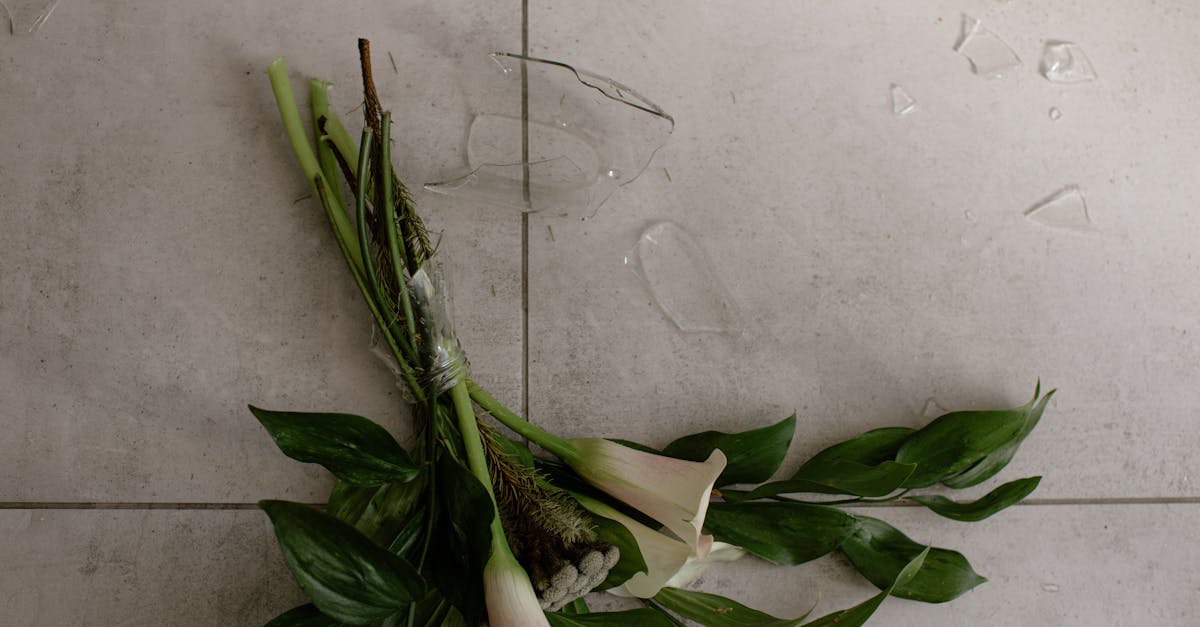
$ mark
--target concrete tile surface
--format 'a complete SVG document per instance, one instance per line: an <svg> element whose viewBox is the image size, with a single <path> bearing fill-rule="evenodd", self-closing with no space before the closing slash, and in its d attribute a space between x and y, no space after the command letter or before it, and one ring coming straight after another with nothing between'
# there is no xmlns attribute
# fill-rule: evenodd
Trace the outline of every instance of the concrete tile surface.
<svg viewBox="0 0 1200 627"><path fill-rule="evenodd" d="M10 479L0 489L0 501L251 501L268 496L323 500L328 483L322 470L306 469L282 456L244 407L249 403L280 409L349 411L401 428L406 422L388 372L369 354L371 323L329 233L322 209L311 199L282 132L264 70L271 58L286 54L300 101L307 102L307 76L325 77L340 86L332 98L350 128L358 128L357 35L373 37L380 97L398 110L396 162L400 174L418 185L461 159L465 94L450 78L497 47L520 47L519 15L500 8L362 3L331 20L327 5L308 2L279 6L197 2L63 3L37 34L4 38L0 118L7 148L0 154L0 202L6 227L0 230L0 394L4 399L0 473ZM497 393L520 396L520 354L520 219L473 205L432 198L426 207L432 227L452 234L442 252L455 290L463 342Z"/></svg>
<svg viewBox="0 0 1200 627"><path fill-rule="evenodd" d="M760 3L622 3L534 1L530 9L531 52L604 73L640 90L676 117L675 134L639 181L619 191L592 220L580 222L537 213L530 226L530 390L533 419L571 434L619 434L657 444L705 428L737 429L799 412L798 457L875 426L919 424L928 398L949 409L1017 406L1025 402L1038 379L1061 392L1013 465L1014 476L1046 474L1039 497L1197 497L1196 365L1200 291L1193 280L1200 183L1191 173L1198 154L1191 106L1200 93L1189 56L1198 46L1181 25L1198 18L1193 5L1174 1L1143 12L1115 2L1044 5L940 2ZM740 337L679 333L623 262L644 228L665 219L689 230L713 261L715 277L741 305L746 332ZM972 73L967 58L953 50L964 12L977 17L1016 51L1023 64L1004 78L988 80ZM1037 73L1044 41L1076 41L1088 54L1100 78L1077 85L1053 84ZM1034 204L1070 184L1083 190L1093 225L1085 230L1051 228L1023 216ZM917 100L916 110L900 118L893 114L888 88L899 83Z"/></svg>
<svg viewBox="0 0 1200 627"><path fill-rule="evenodd" d="M947 410L1024 404L1038 379L1060 393L1003 478L1045 475L1034 501L979 524L957 524L905 506L863 510L893 522L916 540L962 550L991 582L946 606L889 601L872 625L1200 625L1194 523L1197 505L1200 301L1193 248L1200 232L1197 103L1200 8L1182 0L1136 5L1109 0L1045 3L927 0L906 3L529 1L525 3L327 3L115 2L63 2L39 32L0 41L0 383L0 612L6 625L258 625L299 601L262 512L211 508L274 498L320 502L330 484L325 472L286 460L244 406L361 412L403 434L406 417L388 370L369 354L370 324L284 139L262 69L285 53L301 100L310 75L335 82L334 106L350 121L358 116L355 36L372 38L381 99L397 111L395 157L442 245L459 331L477 379L513 408L529 393L531 419L566 436L619 436L655 445L703 429L740 430L798 413L799 428L786 469L831 443L878 426L923 424L930 399ZM423 193L419 184L463 166L470 123L486 51L521 49L524 16L530 54L571 63L632 85L675 117L675 133L642 175L586 220L547 211L522 219L485 202ZM636 273L635 244L647 227L667 220L692 234L713 272L675 280L726 288L739 314L733 333L681 333ZM780 615L845 608L872 593L845 563L829 559L782 571L747 560L709 572L701 585ZM1001 79L982 79L955 49L964 13L977 18L1015 51L1022 64ZM1098 72L1097 80L1075 85L1053 84L1037 73L1044 44L1055 39L1079 43ZM1023 215L1035 204L1070 185L1083 191L1091 224L1085 229L1050 228ZM892 113L892 84L916 98L911 113ZM41 509L55 502L94 503L119 509ZM136 509L144 502L177 503L181 509Z"/></svg>
<svg viewBox="0 0 1200 627"><path fill-rule="evenodd" d="M239 510L181 511L147 510L6 510L0 513L0 524L5 540L0 546L0 607L4 624L12 627L109 626L140 626L261 625L282 612L304 602L283 561L268 520L263 512Z"/></svg>

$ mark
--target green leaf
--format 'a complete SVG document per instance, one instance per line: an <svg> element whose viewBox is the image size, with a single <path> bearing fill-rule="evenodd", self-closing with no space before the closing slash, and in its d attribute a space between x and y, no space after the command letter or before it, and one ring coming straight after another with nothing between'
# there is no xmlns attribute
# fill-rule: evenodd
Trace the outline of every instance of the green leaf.
<svg viewBox="0 0 1200 627"><path fill-rule="evenodd" d="M803 464L790 479L765 484L745 494L731 493L728 500L751 500L783 494L805 492L827 494L846 494L865 497L886 496L901 486L916 468L911 464L899 464L892 460L903 443L915 430L897 427L872 430L822 450Z"/></svg>
<svg viewBox="0 0 1200 627"><path fill-rule="evenodd" d="M799 624L808 614L792 619L780 619L760 611L745 606L737 602L715 594L665 587L655 595L654 600L663 606L687 619L695 621L707 627L791 627Z"/></svg>
<svg viewBox="0 0 1200 627"><path fill-rule="evenodd" d="M417 476L419 470L407 453L385 429L365 418L349 414L285 412L272 411L250 406L250 410L268 431L279 447L286 455L298 461L321 464L341 480L353 485L368 486L410 481Z"/></svg>
<svg viewBox="0 0 1200 627"><path fill-rule="evenodd" d="M889 585L878 594L863 602L849 609L832 613L806 624L805 627L862 627L889 595L893 594L896 589L910 583L923 567L931 549L926 548L919 553L903 567Z"/></svg>
<svg viewBox="0 0 1200 627"><path fill-rule="evenodd" d="M344 624L329 617L322 613L313 604L306 604L292 609L270 621L263 627L342 627Z"/></svg>
<svg viewBox="0 0 1200 627"><path fill-rule="evenodd" d="M484 612L483 569L491 553L490 525L495 513L491 497L482 482L444 452L438 456L436 470L437 495L440 506L434 529L431 564L434 580L442 594L459 610L468 625L478 625Z"/></svg>
<svg viewBox="0 0 1200 627"><path fill-rule="evenodd" d="M552 627L676 627L674 623L666 616L652 609L643 608L639 609L616 612L595 612L584 614L566 614L554 612L547 612L546 617Z"/></svg>
<svg viewBox="0 0 1200 627"><path fill-rule="evenodd" d="M940 515L957 521L972 522L982 520L1022 500L1036 489L1041 479L1040 476L1015 480L1001 485L983 497L973 502L957 502L940 495L916 496L908 497L913 501L921 504Z"/></svg>
<svg viewBox="0 0 1200 627"><path fill-rule="evenodd" d="M379 486L356 486L339 480L334 486L329 497L326 512L338 519L353 525L356 525L379 490Z"/></svg>
<svg viewBox="0 0 1200 627"><path fill-rule="evenodd" d="M1039 422L1046 406L1057 390L1051 390L1040 400L1030 404L1021 429L1017 435L959 474L943 480L943 484L956 489L977 485L997 474L1009 463L1022 443ZM1036 401L1040 390L1040 381L1033 396Z"/></svg>
<svg viewBox="0 0 1200 627"><path fill-rule="evenodd" d="M663 449L662 454L673 457L693 461L705 461L715 449L720 449L727 458L727 465L716 482L716 486L744 483L757 483L768 480L776 471L786 456L794 433L796 418L795 414L772 425L748 431L731 434L714 431L708 431L684 437L671 442Z"/></svg>
<svg viewBox="0 0 1200 627"><path fill-rule="evenodd" d="M865 497L880 497L888 495L900 488L916 469L916 465L885 461L873 467L847 460L834 460L818 467L802 468L792 479L764 484L744 494L730 493L727 500L733 501L754 500L784 494L799 493L844 494Z"/></svg>
<svg viewBox="0 0 1200 627"><path fill-rule="evenodd" d="M858 571L880 589L890 586L904 567L926 548L883 521L859 515L860 527L839 547ZM896 585L893 594L902 598L933 603L947 602L957 597L987 580L975 572L961 553L945 549L931 548L919 572L908 582Z"/></svg>
<svg viewBox="0 0 1200 627"><path fill-rule="evenodd" d="M868 431L856 437L826 448L804 463L800 468L813 468L839 461L850 461L869 466L874 466L888 460L893 460L897 452L904 443L916 430L905 427L890 427Z"/></svg>
<svg viewBox="0 0 1200 627"><path fill-rule="evenodd" d="M379 488L364 511L356 525L359 530L381 546L389 546L404 527L411 523L422 502L421 497L425 489L424 481L388 484Z"/></svg>
<svg viewBox="0 0 1200 627"><path fill-rule="evenodd" d="M321 612L337 620L354 625L365 624L386 618L424 593L424 582L414 568L405 561L376 545L351 526L329 515L301 504L270 500L259 502L272 521L284 557L298 584Z"/></svg>
<svg viewBox="0 0 1200 627"><path fill-rule="evenodd" d="M835 508L821 505L787 502L755 502L751 503L714 503L710 505L705 522L706 529L720 540L739 546L756 555L777 564L798 564L818 558L838 548L855 529L858 523L855 517Z"/></svg>
<svg viewBox="0 0 1200 627"><path fill-rule="evenodd" d="M915 463L918 467L903 485L908 488L917 488L930 486L964 470L991 454L1017 436L1022 429L1030 406L1007 410L962 411L945 414L910 436L898 450L895 461L902 463Z"/></svg>
<svg viewBox="0 0 1200 627"><path fill-rule="evenodd" d="M647 572L647 566L640 549L633 535L625 526L618 522L598 515L590 516L597 534L597 539L601 542L617 547L620 553L619 561L609 572L608 577L595 589L604 590L620 585L636 574Z"/></svg>

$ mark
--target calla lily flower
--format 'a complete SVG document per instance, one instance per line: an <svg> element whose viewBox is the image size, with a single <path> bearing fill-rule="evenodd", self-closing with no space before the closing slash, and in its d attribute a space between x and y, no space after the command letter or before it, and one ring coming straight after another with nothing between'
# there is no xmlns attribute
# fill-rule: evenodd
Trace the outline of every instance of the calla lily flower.
<svg viewBox="0 0 1200 627"><path fill-rule="evenodd" d="M699 578L707 569L710 564L717 562L730 562L742 558L746 553L745 549L737 546L722 542L714 542L707 556L702 558L694 556L689 556L686 561L664 585L664 587L684 588Z"/></svg>
<svg viewBox="0 0 1200 627"><path fill-rule="evenodd" d="M619 523L629 530L637 544L648 571L636 573L621 585L612 588L607 591L620 596L629 596L641 598L651 598L694 556L693 549L684 542L650 528L604 503L581 495L574 495L583 507L595 514ZM705 536L705 545L712 545L711 536Z"/></svg>
<svg viewBox="0 0 1200 627"><path fill-rule="evenodd" d="M489 627L550 627L544 614L527 574L506 547L501 550L495 548L483 571L485 596Z"/></svg>
<svg viewBox="0 0 1200 627"><path fill-rule="evenodd" d="M590 484L658 521L687 544L690 553L703 559L711 546L712 538L701 532L714 484L726 465L726 458L720 450L714 450L705 462L692 462L641 451L604 439L588 438L566 440L562 449L554 452Z"/></svg>

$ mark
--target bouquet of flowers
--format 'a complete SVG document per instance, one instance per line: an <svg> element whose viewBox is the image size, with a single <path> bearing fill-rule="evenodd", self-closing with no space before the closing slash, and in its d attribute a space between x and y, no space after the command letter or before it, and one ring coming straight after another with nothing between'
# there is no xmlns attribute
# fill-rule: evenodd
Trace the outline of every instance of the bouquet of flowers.
<svg viewBox="0 0 1200 627"><path fill-rule="evenodd" d="M1053 391L1012 410L948 412L920 429L883 427L820 451L786 479L770 481L786 457L797 417L740 433L703 432L679 438L660 450L624 440L560 437L526 421L474 382L448 312L447 290L430 240L408 192L391 167L391 117L378 102L371 74L369 42L360 39L365 124L357 143L329 107L327 82L311 80L312 145L307 137L282 57L267 69L287 136L409 394L416 436L406 449L386 429L364 417L338 413L300 413L249 407L286 456L327 468L337 478L324 511L288 501L262 501L292 575L312 603L282 613L269 626L395 625L524 627L539 625L683 625L685 620L708 626L863 624L888 595L934 603L953 599L984 581L959 552L919 544L882 520L845 511L837 506L906 499L954 520L978 521L1026 497L1041 477L1012 480L973 502L958 502L941 495L911 495L910 491L940 484L950 488L976 486L1002 470L1037 423ZM881 592L856 606L805 623L806 616L779 619L721 596L686 589L710 563L751 555L779 565L800 564L838 550ZM591 612L583 597L596 590L638 599L644 607L619 612Z"/></svg>

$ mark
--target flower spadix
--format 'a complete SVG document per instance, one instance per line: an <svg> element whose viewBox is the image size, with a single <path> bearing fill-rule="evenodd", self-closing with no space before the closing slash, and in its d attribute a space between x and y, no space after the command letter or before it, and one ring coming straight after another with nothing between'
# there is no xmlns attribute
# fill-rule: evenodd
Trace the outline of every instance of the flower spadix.
<svg viewBox="0 0 1200 627"><path fill-rule="evenodd" d="M548 622L526 572L506 548L493 552L483 571L485 598L489 627L531 627L548 626Z"/></svg>
<svg viewBox="0 0 1200 627"><path fill-rule="evenodd" d="M689 547L689 553L702 557L706 556L713 539L701 532L714 484L726 465L726 458L721 451L715 449L705 462L692 462L641 451L605 439L585 438L565 440L566 450L553 451L589 483L661 523Z"/></svg>

